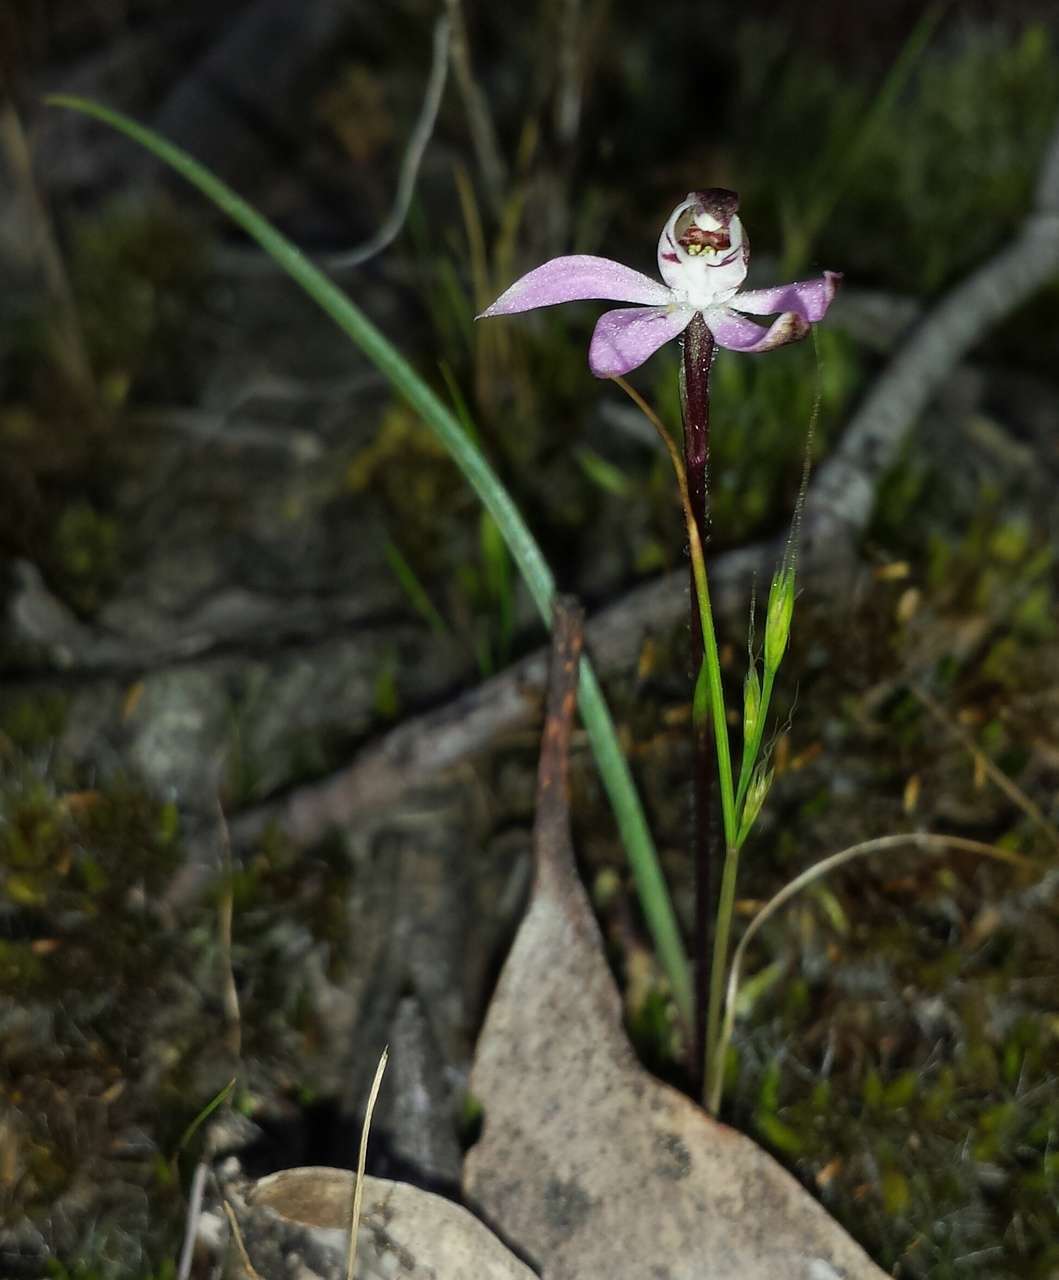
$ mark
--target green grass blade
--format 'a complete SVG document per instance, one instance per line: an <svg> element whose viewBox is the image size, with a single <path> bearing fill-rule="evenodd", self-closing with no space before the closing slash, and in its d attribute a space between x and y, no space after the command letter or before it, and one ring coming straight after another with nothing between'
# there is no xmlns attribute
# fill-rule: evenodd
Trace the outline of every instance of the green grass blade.
<svg viewBox="0 0 1059 1280"><path fill-rule="evenodd" d="M214 1095L192 1120L180 1138L173 1156L174 1160L186 1149L194 1136L209 1117L223 1104L230 1098L236 1086L237 1078L233 1077L218 1093Z"/></svg>
<svg viewBox="0 0 1059 1280"><path fill-rule="evenodd" d="M395 578L414 609L425 621L436 636L445 637L449 635L449 628L410 564L395 542L388 539L384 546L384 554Z"/></svg>
<svg viewBox="0 0 1059 1280"><path fill-rule="evenodd" d="M550 627L554 579L540 550L505 488L454 415L361 310L285 237L249 205L192 158L159 135L118 112L81 98L56 94L45 101L82 112L130 137L185 178L253 238L313 299L379 369L437 435L496 522L542 617ZM617 740L614 725L589 661L582 659L578 704L632 869L644 913L682 1015L691 1022L691 988L688 967L674 913L635 786Z"/></svg>
<svg viewBox="0 0 1059 1280"><path fill-rule="evenodd" d="M784 256L783 265L785 272L796 273L806 268L818 233L839 203L864 162L877 135L891 123L901 96L949 6L949 0L939 0L923 12L919 20L910 32L854 136L838 155L830 155L814 185L816 198L810 198L808 205L797 210L795 217L796 233Z"/></svg>

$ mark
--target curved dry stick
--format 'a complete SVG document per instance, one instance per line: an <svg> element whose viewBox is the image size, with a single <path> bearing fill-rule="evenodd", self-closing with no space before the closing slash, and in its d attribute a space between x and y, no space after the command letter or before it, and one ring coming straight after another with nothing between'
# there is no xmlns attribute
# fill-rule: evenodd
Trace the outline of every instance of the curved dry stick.
<svg viewBox="0 0 1059 1280"><path fill-rule="evenodd" d="M1018 235L1002 251L956 286L913 330L849 424L835 452L821 465L807 501L803 533L805 550L826 562L850 553L871 516L878 484L895 459L907 432L957 364L995 325L1029 298L1059 270L1059 124L1045 151L1032 210Z"/></svg>
<svg viewBox="0 0 1059 1280"><path fill-rule="evenodd" d="M405 223L424 154L433 134L445 87L453 37L450 20L443 15L435 23L431 67L421 109L401 161L394 203L390 212L376 231L359 246L330 255L308 255L322 268L331 272L360 266L386 249L397 237ZM269 255L260 253L256 246L214 246L211 257L218 270L243 277L253 277L276 273L279 269Z"/></svg>
<svg viewBox="0 0 1059 1280"><path fill-rule="evenodd" d="M421 163L435 127L446 83L451 41L451 24L447 17L441 16L435 24L431 67L422 107L402 160L393 208L376 232L361 245L328 258L325 265L332 271L360 266L387 248L396 238L402 229L410 207Z"/></svg>

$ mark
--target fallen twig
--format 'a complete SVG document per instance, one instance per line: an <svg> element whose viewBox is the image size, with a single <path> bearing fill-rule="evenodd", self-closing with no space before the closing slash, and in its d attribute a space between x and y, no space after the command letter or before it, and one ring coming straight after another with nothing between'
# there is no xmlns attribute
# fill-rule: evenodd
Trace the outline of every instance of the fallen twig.
<svg viewBox="0 0 1059 1280"><path fill-rule="evenodd" d="M498 737L538 724L547 671L548 651L542 648L507 670L435 710L408 719L365 747L348 766L321 780L297 788L286 795L234 816L230 825L234 844L244 847L273 823L296 842L313 843L329 829L347 824L357 815L391 805L398 795L486 749ZM634 665L646 634L673 626L686 609L686 573L677 572L635 590L591 620L585 638L601 671L627 670ZM732 608L747 581L767 564L771 543L718 556L713 565L714 596Z"/></svg>

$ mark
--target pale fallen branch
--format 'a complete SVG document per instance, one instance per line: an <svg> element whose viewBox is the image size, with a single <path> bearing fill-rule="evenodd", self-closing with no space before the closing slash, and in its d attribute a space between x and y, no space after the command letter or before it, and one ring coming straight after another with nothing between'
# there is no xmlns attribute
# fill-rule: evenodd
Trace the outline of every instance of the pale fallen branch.
<svg viewBox="0 0 1059 1280"><path fill-rule="evenodd" d="M932 309L910 333L849 424L836 450L821 466L807 500L803 530L805 552L828 562L851 558L871 516L878 485L897 457L906 435L960 361L1002 320L1024 303L1059 271L1059 124L1044 154L1033 207L1018 234L1005 243L1005 248L961 282Z"/></svg>
<svg viewBox="0 0 1059 1280"><path fill-rule="evenodd" d="M546 681L548 653L543 647L493 678L461 694L439 708L407 719L367 746L347 766L322 779L296 788L287 794L236 815L230 822L233 844L243 848L272 824L299 843L312 843L330 829L348 824L359 814L380 811L409 789L484 751L500 737L537 725ZM627 671L634 666L646 634L670 629L686 611L687 574L680 571L636 589L596 616L586 628L586 644L601 672ZM728 552L714 561L711 580L718 609L732 609L753 574L762 575L771 546Z"/></svg>

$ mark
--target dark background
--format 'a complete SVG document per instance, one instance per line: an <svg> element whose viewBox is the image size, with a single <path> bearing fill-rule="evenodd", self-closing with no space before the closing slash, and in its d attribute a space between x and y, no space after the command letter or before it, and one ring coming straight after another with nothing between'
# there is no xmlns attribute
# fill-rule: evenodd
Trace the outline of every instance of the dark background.
<svg viewBox="0 0 1059 1280"><path fill-rule="evenodd" d="M361 1104L383 1041L427 1066L419 1083L392 1071L376 1122L376 1170L452 1190L468 1130L462 1088L475 1034L525 893L537 726L535 703L495 741L470 740L457 768L407 768L384 797L352 796L337 829L318 815L301 839L282 832L290 792L373 756L389 732L431 733L425 717L506 671L544 638L497 534L433 439L359 353L200 197L99 123L41 104L49 91L90 96L152 125L206 163L324 263L367 240L387 215L427 80L437 8L426 3L248 0L244 3L8 3L0 11L3 110L0 201L0 1093L0 1270L7 1276L171 1276L194 1145L170 1166L186 1125L239 1067L237 1110L222 1138L256 1172L306 1162L350 1163ZM390 249L334 276L476 432L568 589L597 615L596 652L684 926L690 921L687 644L682 530L664 457L620 392L587 372L593 303L480 326L472 318L521 272L560 252L604 253L652 274L658 229L689 188L737 188L753 249L751 285L841 269L846 280L818 340L762 357L720 356L714 375L712 528L730 706L739 704L751 586L736 553L785 535L795 506L817 382L821 411L811 451L820 468L941 304L1021 234L1059 114L1059 31L1054 4L643 4L566 0L507 6L463 7L478 115L452 70L406 222ZM866 523L808 559L771 742L778 778L744 862L740 919L813 860L862 838L918 828L998 841L1036 861L1039 873L911 853L842 870L787 909L756 947L724 1115L780 1156L879 1262L900 1277L1054 1276L1059 1215L1055 866L1058 763L1056 277L1031 265L1032 282L980 324L969 350L939 356L925 404L893 428ZM625 993L630 1032L647 1063L679 1084L683 1050L607 807L581 743L573 796L577 847ZM674 426L678 416L675 349L657 354L633 380ZM216 906L234 900L231 959L242 1019L234 1039ZM233 866L226 869L219 805L231 825Z"/></svg>

